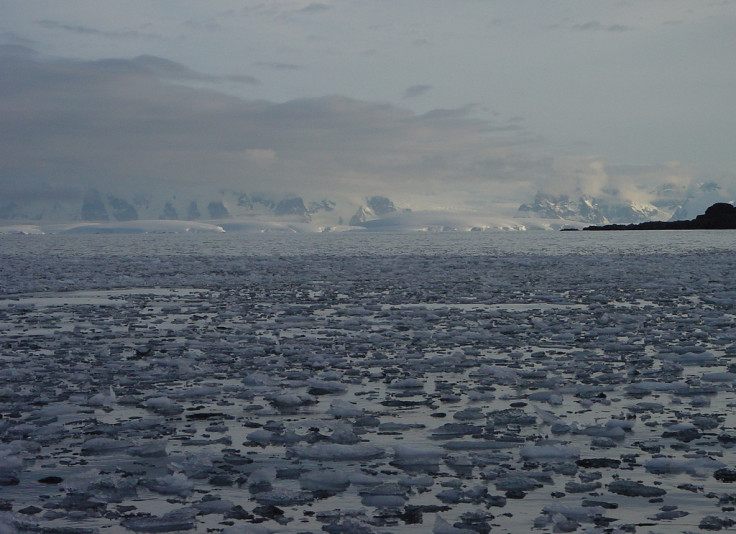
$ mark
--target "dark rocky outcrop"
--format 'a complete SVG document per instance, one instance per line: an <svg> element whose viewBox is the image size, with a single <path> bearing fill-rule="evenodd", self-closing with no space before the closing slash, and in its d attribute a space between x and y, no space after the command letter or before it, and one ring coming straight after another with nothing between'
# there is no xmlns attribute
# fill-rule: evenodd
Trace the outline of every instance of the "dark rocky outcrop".
<svg viewBox="0 0 736 534"><path fill-rule="evenodd" d="M301 197L294 197L282 200L277 204L274 210L274 214L278 216L297 215L307 218L307 209Z"/></svg>
<svg viewBox="0 0 736 534"><path fill-rule="evenodd" d="M138 213L134 206L127 201L119 197L113 196L108 196L108 203L111 209L114 219L118 221L123 221L136 220L139 218Z"/></svg>
<svg viewBox="0 0 736 534"><path fill-rule="evenodd" d="M86 191L83 198L83 202L81 210L81 218L85 221L108 221L109 217L105 205L99 192L95 189L91 189Z"/></svg>
<svg viewBox="0 0 736 534"><path fill-rule="evenodd" d="M179 218L178 213L176 209L170 201L165 204L162 215L159 218L163 220L176 220Z"/></svg>
<svg viewBox="0 0 736 534"><path fill-rule="evenodd" d="M230 214L228 210L222 201L213 201L208 204L207 208L209 215L211 219L222 219L229 218Z"/></svg>
<svg viewBox="0 0 736 534"><path fill-rule="evenodd" d="M699 230L722 229L736 229L736 207L727 203L716 203L709 207L704 214L698 216L692 220L670 221L653 221L637 224L632 224L624 225L618 224L586 227L584 230L596 231L601 230Z"/></svg>
<svg viewBox="0 0 736 534"><path fill-rule="evenodd" d="M192 201L189 206L187 210L187 214L186 219L189 220L195 220L200 218L201 214L198 208L197 201Z"/></svg>

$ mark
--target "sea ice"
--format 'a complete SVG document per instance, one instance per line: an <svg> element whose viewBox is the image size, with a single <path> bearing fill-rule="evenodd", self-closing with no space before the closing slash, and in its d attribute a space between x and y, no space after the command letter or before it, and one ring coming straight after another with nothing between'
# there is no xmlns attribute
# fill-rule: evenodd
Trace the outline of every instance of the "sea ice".
<svg viewBox="0 0 736 534"><path fill-rule="evenodd" d="M321 241L310 242L307 254L291 254L281 235L272 241L273 253L261 255L232 242L182 240L171 255L149 245L129 255L119 241L92 241L101 248L85 250L86 235L69 242L15 242L0 252L0 324L3 332L0 378L0 515L18 532L133 531L287 532L455 532L588 531L727 529L734 516L732 453L736 444L732 395L736 381L736 320L726 290L736 278L731 251L618 253L564 255L525 251L413 256L400 251L382 256L320 254ZM53 259L10 249L57 246ZM604 516L619 507L619 519Z"/></svg>

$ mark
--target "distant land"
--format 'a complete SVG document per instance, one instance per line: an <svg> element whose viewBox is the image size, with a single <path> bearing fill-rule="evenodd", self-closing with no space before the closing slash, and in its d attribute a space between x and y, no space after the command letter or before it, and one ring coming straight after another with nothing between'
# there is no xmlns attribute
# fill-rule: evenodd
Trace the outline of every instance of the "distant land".
<svg viewBox="0 0 736 534"><path fill-rule="evenodd" d="M650 221L637 224L613 224L597 226L589 226L582 229L589 231L628 230L700 230L723 229L736 229L736 207L727 203L715 203L708 208L704 213L691 220L667 221Z"/></svg>

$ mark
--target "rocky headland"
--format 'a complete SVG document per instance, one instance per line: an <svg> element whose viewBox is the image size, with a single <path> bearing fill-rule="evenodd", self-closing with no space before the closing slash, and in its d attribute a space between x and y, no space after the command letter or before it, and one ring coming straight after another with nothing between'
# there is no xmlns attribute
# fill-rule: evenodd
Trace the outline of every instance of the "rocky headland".
<svg viewBox="0 0 736 534"><path fill-rule="evenodd" d="M615 224L585 227L583 230L597 231L600 230L700 230L723 229L736 229L736 207L727 203L717 203L710 206L705 213L691 220L667 221L650 221L637 224Z"/></svg>

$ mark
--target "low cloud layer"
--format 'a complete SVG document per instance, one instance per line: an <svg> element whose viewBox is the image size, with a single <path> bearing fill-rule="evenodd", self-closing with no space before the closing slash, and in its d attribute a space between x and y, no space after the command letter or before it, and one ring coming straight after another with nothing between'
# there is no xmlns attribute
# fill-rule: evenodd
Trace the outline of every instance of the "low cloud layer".
<svg viewBox="0 0 736 534"><path fill-rule="evenodd" d="M420 115L391 105L360 101L338 96L295 100L282 103L243 100L192 85L209 79L169 60L148 56L125 60L77 61L20 54L7 54L0 57L0 157L2 164L0 187L18 192L18 184L39 187L99 187L107 190L206 189L265 190L317 195L338 194L357 197L386 192L416 198L493 189L506 196L519 187L519 179L503 169L537 165L525 153L536 141L518 127L473 118L468 109L436 111Z"/></svg>
<svg viewBox="0 0 736 534"><path fill-rule="evenodd" d="M538 192L615 196L644 203L652 199L661 185L686 190L692 182L706 181L708 171L671 162L646 166L617 165L598 156L569 154L563 157L551 153L547 141L523 128L523 119L479 119L473 105L452 109L437 109L420 114L399 106L335 96L297 99L279 103L262 100L248 100L212 90L211 83L216 77L200 73L167 59L153 56L85 61L41 56L26 46L4 46L0 59L0 198L6 202L55 195L62 197L90 188L127 195L133 192L189 196L220 191L291 193L308 197L347 198L357 201L371 195L387 195L412 208L482 208L497 204L514 205L525 201ZM417 97L432 89L426 84L407 88L406 97ZM731 183L730 169L720 169L720 182ZM258 80L245 75L240 82L257 85Z"/></svg>

